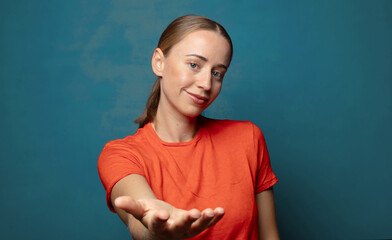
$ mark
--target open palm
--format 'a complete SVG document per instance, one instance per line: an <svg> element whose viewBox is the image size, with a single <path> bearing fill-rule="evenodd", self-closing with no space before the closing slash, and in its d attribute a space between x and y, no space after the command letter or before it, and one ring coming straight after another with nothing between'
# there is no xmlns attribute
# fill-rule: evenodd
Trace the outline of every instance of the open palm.
<svg viewBox="0 0 392 240"><path fill-rule="evenodd" d="M216 223L223 217L225 211L221 208L217 208L214 210L208 208L200 212L198 209L186 210L179 209L163 201L156 199L142 199L136 200L131 197L125 196L117 198L114 203L119 208L134 216L137 219L149 230L152 236L156 237L156 239L172 239L170 240L190 238L200 233L209 227L213 226Z"/></svg>

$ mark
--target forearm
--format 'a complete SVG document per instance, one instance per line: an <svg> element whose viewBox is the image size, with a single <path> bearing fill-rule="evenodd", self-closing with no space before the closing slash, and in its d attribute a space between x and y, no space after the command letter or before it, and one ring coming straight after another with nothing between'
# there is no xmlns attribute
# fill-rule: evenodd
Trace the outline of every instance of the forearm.
<svg viewBox="0 0 392 240"><path fill-rule="evenodd" d="M264 191L256 195L257 205L258 203L259 219L259 240L280 240L279 235L276 218L275 207L273 192L272 188Z"/></svg>
<svg viewBox="0 0 392 240"><path fill-rule="evenodd" d="M114 203L115 199L120 196L131 196L135 199L146 198L155 198L155 196L151 190L142 176L136 175L129 175L123 179L118 182L113 189L111 197L112 199L112 203ZM115 210L120 218L124 223L127 227L131 235L134 240L155 240L152 236L150 231L137 219L130 214L121 209L117 208L115 204L113 204Z"/></svg>
<svg viewBox="0 0 392 240"><path fill-rule="evenodd" d="M150 231L138 220L132 217L131 218L128 223L128 228L131 235L134 240L158 240L152 236Z"/></svg>

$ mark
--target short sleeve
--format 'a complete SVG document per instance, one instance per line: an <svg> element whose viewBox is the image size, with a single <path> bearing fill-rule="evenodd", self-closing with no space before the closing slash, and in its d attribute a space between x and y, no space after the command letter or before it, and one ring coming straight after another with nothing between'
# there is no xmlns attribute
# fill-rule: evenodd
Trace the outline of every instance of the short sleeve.
<svg viewBox="0 0 392 240"><path fill-rule="evenodd" d="M268 189L278 182L278 180L272 169L268 152L264 136L262 132L256 125L252 124L253 126L253 133L255 148L257 156L257 171L256 186L255 191L256 189L256 194Z"/></svg>
<svg viewBox="0 0 392 240"><path fill-rule="evenodd" d="M114 212L110 197L113 186L120 180L125 177L131 174L137 174L145 176L145 174L143 166L138 160L132 152L128 144L124 142L120 139L121 140L115 140L110 142L105 145L98 159L98 172L102 183L106 191L106 198L107 204L110 210Z"/></svg>

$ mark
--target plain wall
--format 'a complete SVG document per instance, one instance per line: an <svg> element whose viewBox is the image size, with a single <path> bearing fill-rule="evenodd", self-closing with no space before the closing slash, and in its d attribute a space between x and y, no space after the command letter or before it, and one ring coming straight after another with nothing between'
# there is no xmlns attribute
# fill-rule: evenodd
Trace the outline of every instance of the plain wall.
<svg viewBox="0 0 392 240"><path fill-rule="evenodd" d="M141 113L155 78L151 70L150 59L162 31L174 18L186 14L204 15L221 23L228 31L234 42L234 58L225 79L221 94L205 115L211 117L253 121L262 129L266 138L274 170L280 181L275 187L278 222L282 239L371 239L392 238L392 126L392 1L339 0L327 1L128 1L124 0L110 1L95 0L75 1L0 1L0 161L1 196L0 201L0 239L130 239L127 230L115 214L109 212L105 202L105 192L100 182L96 166L97 159L105 143L134 133L138 127L132 121Z"/></svg>

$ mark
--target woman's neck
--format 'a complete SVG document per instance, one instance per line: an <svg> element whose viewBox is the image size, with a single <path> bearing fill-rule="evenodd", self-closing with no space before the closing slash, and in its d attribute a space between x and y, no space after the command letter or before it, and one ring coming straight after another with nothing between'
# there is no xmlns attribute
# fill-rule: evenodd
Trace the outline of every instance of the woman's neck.
<svg viewBox="0 0 392 240"><path fill-rule="evenodd" d="M166 142L186 142L192 140L196 135L198 130L197 117L193 118L190 118L179 114L175 116L168 114L163 114L158 106L156 117L152 123L151 123L155 131L159 138Z"/></svg>

